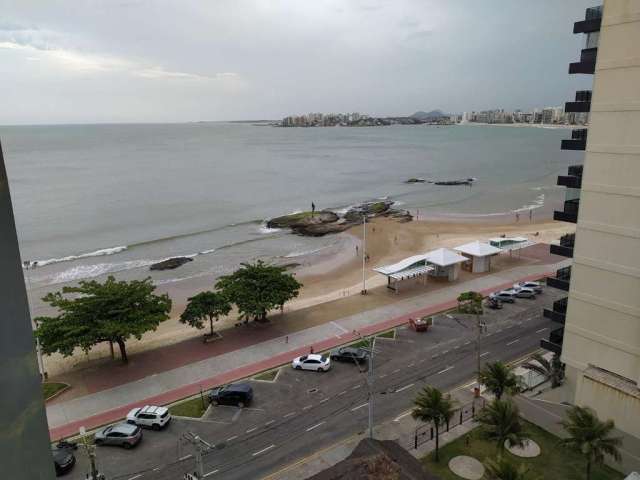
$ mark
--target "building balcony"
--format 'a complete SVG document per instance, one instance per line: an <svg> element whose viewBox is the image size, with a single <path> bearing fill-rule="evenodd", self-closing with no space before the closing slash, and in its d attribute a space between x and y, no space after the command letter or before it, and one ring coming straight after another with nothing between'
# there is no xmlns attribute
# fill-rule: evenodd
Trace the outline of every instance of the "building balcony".
<svg viewBox="0 0 640 480"><path fill-rule="evenodd" d="M588 48L582 49L580 61L569 64L569 74L593 74L595 71L596 60L597 54L597 48Z"/></svg>
<svg viewBox="0 0 640 480"><path fill-rule="evenodd" d="M561 141L561 150L586 150L587 134L587 129L573 129L572 132L572 139L565 139Z"/></svg>
<svg viewBox="0 0 640 480"><path fill-rule="evenodd" d="M557 185L564 186L569 188L580 189L583 169L583 165L576 165L574 166L570 166L568 170L568 175L558 176Z"/></svg>
<svg viewBox="0 0 640 480"><path fill-rule="evenodd" d="M544 339L540 339L540 347L548 351L550 351L558 355L561 355L562 349L562 345L553 343L548 340Z"/></svg>
<svg viewBox="0 0 640 480"><path fill-rule="evenodd" d="M572 200L568 200L564 202L564 211L555 211L553 216L554 220L567 222L573 223L577 223L578 214L579 206L579 199Z"/></svg>
<svg viewBox="0 0 640 480"><path fill-rule="evenodd" d="M569 258L573 258L573 253L575 237L575 233L571 233L562 236L559 244L550 244L550 253L553 254L563 256Z"/></svg>
<svg viewBox="0 0 640 480"><path fill-rule="evenodd" d="M588 33L598 31L600 30L602 18L602 6L598 6L596 7L587 8L585 14L585 19L574 23L573 34L583 33Z"/></svg>
<svg viewBox="0 0 640 480"><path fill-rule="evenodd" d="M551 287L566 291L569 291L570 286L571 272L571 265L557 270L555 277L547 277L546 281L548 286Z"/></svg>
<svg viewBox="0 0 640 480"><path fill-rule="evenodd" d="M565 322L567 306L568 298L564 298L553 303L553 307L550 309L545 308L543 311L543 317L547 318L556 323L564 324Z"/></svg>
<svg viewBox="0 0 640 480"><path fill-rule="evenodd" d="M565 103L565 112L590 112L591 96L592 91L588 90L584 90L580 91L577 91L575 97L575 101Z"/></svg>
<svg viewBox="0 0 640 480"><path fill-rule="evenodd" d="M564 331L564 327L561 327L551 331L549 338L549 340L543 339L540 342L541 347L545 349L553 352L557 354L561 354L563 341Z"/></svg>

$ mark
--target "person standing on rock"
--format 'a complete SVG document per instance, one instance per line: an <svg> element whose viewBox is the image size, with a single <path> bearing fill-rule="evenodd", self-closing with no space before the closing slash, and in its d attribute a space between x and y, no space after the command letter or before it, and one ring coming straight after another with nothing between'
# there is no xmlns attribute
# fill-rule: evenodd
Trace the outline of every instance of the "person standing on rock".
<svg viewBox="0 0 640 480"><path fill-rule="evenodd" d="M315 210L315 203L313 202L311 203L312 211L312 217L314 216Z"/></svg>

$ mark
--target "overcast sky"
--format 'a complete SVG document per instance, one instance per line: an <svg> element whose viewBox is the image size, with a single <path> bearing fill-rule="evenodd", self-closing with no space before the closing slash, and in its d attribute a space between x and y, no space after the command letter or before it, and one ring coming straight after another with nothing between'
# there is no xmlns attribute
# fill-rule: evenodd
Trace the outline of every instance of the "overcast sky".
<svg viewBox="0 0 640 480"><path fill-rule="evenodd" d="M105 122L171 122L213 120L270 119L312 111L329 112L357 111L377 115L408 115L417 110L439 109L456 112L493 108L524 109L564 104L576 89L591 87L592 76L567 75L568 63L578 60L583 38L572 34L572 23L584 17L584 8L599 3L594 0L201 0L154 1L150 0L0 0L0 124L82 123Z"/></svg>

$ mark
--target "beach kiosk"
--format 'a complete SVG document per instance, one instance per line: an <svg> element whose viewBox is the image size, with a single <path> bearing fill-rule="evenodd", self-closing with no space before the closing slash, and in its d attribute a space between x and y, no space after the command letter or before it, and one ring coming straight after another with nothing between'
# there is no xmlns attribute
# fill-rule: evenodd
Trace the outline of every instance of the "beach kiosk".
<svg viewBox="0 0 640 480"><path fill-rule="evenodd" d="M535 245L535 242L531 241L525 237L497 237L489 239L490 245L498 248L503 251L509 251L510 255L511 255L513 251L518 251L522 249L530 246Z"/></svg>
<svg viewBox="0 0 640 480"><path fill-rule="evenodd" d="M450 281L455 281L458 277L460 269L460 265L468 260L468 259L452 250L445 248L444 247L425 253L426 260L426 264L434 268L428 273L429 276L442 278L446 278Z"/></svg>
<svg viewBox="0 0 640 480"><path fill-rule="evenodd" d="M427 264L425 254L408 257L394 264L374 268L373 270L386 276L388 280L387 287L396 293L399 293L399 282L410 279L423 277L426 281L426 275L435 268Z"/></svg>
<svg viewBox="0 0 640 480"><path fill-rule="evenodd" d="M499 254L503 250L484 242L475 241L458 246L453 249L469 259L463 264L463 269L467 265L467 269L473 273L480 273L490 271L491 257Z"/></svg>

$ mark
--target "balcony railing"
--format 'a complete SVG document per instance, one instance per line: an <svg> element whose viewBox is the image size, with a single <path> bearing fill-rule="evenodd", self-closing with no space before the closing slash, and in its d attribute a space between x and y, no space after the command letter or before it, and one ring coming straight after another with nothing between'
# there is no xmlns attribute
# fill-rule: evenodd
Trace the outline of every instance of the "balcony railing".
<svg viewBox="0 0 640 480"><path fill-rule="evenodd" d="M566 150L585 150L586 146L587 136L587 129L573 129L572 132L572 138L568 139L562 140L561 145L561 149Z"/></svg>
<svg viewBox="0 0 640 480"><path fill-rule="evenodd" d="M558 176L557 184L563 186L576 189L580 189L581 185L583 166L581 165L575 165L569 167L568 171L568 175L564 175Z"/></svg>
<svg viewBox="0 0 640 480"><path fill-rule="evenodd" d="M565 112L590 112L591 96L592 91L588 90L584 90L580 91L577 91L575 97L575 101L565 103Z"/></svg>
<svg viewBox="0 0 640 480"><path fill-rule="evenodd" d="M559 245L553 244L550 245L550 253L553 254L571 258L573 257L573 253L575 237L574 233L566 234L561 237Z"/></svg>
<svg viewBox="0 0 640 480"><path fill-rule="evenodd" d="M551 287L566 291L569 291L571 275L571 266L557 270L555 277L547 277L547 285Z"/></svg>
<svg viewBox="0 0 640 480"><path fill-rule="evenodd" d="M578 214L579 208L579 199L572 200L568 200L564 202L564 211L554 211L554 220L568 222L573 223L577 223Z"/></svg>
<svg viewBox="0 0 640 480"><path fill-rule="evenodd" d="M563 341L564 331L564 327L561 327L551 331L549 339L552 343L554 343L562 345Z"/></svg>
<svg viewBox="0 0 640 480"><path fill-rule="evenodd" d="M583 165L573 165L568 167L568 174L572 176L582 177L583 171Z"/></svg>
<svg viewBox="0 0 640 480"><path fill-rule="evenodd" d="M596 59L597 55L597 48L596 47L592 48L588 48L582 49L581 54L580 61L578 62L570 63L569 68L569 74L593 74L595 70Z"/></svg>

